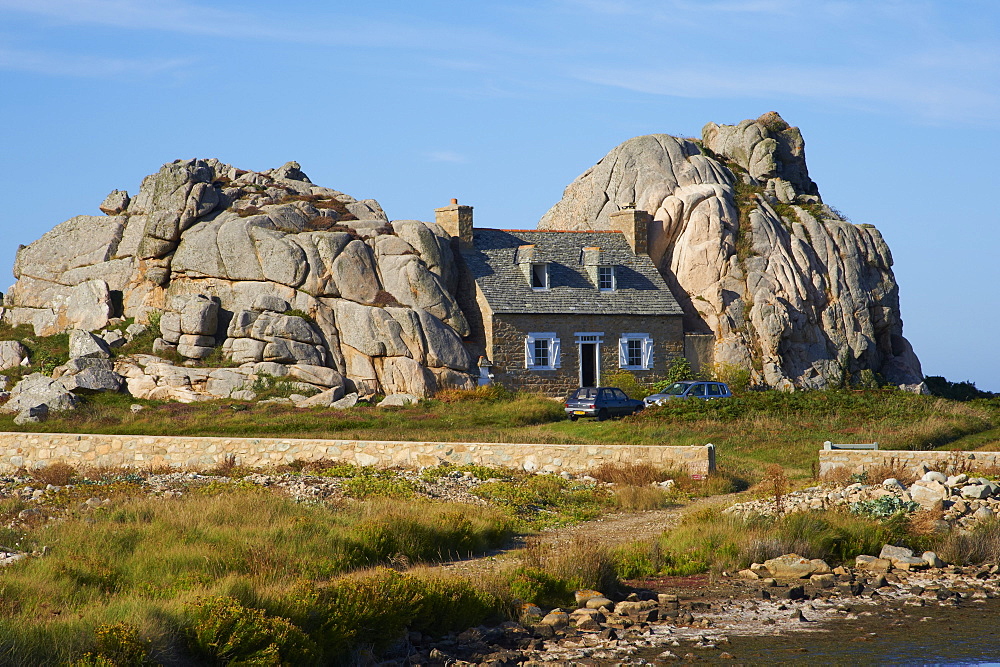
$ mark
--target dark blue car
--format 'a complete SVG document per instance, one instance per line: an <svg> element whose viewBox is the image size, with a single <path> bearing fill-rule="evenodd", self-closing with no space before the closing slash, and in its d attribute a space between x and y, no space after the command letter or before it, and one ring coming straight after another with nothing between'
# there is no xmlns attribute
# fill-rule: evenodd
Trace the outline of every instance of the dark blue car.
<svg viewBox="0 0 1000 667"><path fill-rule="evenodd" d="M610 417L630 415L639 412L644 406L642 401L631 399L619 388L611 387L585 387L576 390L567 397L565 404L565 412L570 420L574 421L581 417L592 417L600 421L606 420Z"/></svg>

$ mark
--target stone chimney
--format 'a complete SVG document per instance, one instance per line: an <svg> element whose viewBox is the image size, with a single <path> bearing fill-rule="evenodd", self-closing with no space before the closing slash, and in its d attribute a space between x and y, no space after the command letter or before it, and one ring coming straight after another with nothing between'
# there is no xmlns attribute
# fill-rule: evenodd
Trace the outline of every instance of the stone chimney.
<svg viewBox="0 0 1000 667"><path fill-rule="evenodd" d="M646 211L636 210L633 204L609 215L609 221L613 229L623 232L631 247L636 255L648 255L648 227L652 218Z"/></svg>
<svg viewBox="0 0 1000 667"><path fill-rule="evenodd" d="M471 248L473 240L473 206L459 205L457 199L453 198L450 205L435 209L435 221L448 234L458 240L460 248Z"/></svg>
<svg viewBox="0 0 1000 667"><path fill-rule="evenodd" d="M601 251L600 247L593 246L582 248L581 255L581 261L584 266L586 271L592 282L596 285L598 284L598 268L602 263Z"/></svg>

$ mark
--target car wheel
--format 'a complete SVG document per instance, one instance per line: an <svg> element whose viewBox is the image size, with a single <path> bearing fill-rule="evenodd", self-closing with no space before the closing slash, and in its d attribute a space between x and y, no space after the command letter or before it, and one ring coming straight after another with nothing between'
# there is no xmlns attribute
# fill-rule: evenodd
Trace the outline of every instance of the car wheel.
<svg viewBox="0 0 1000 667"><path fill-rule="evenodd" d="M604 421L608 419L609 413L607 409L603 408L598 411L596 417L597 421Z"/></svg>
<svg viewBox="0 0 1000 667"><path fill-rule="evenodd" d="M578 420L578 415L572 414L568 415L568 417L569 420L574 422Z"/></svg>

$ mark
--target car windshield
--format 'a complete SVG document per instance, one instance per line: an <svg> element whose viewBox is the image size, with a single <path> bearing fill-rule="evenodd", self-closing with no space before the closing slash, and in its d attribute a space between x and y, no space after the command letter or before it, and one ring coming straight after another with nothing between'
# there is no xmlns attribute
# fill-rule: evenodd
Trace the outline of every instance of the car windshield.
<svg viewBox="0 0 1000 667"><path fill-rule="evenodd" d="M668 387L660 393L668 395L682 395L689 386L689 384L679 382L675 382Z"/></svg>
<svg viewBox="0 0 1000 667"><path fill-rule="evenodd" d="M575 393L574 398L579 399L591 399L596 398L597 394L597 388L580 388Z"/></svg>

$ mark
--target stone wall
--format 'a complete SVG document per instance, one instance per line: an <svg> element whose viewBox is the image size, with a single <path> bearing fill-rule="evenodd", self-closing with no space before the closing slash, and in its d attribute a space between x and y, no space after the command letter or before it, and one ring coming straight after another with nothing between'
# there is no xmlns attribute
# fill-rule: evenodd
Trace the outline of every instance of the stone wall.
<svg viewBox="0 0 1000 667"><path fill-rule="evenodd" d="M846 468L852 473L859 473L877 466L899 466L907 468L925 464L931 469L944 472L950 467L950 472L960 469L969 472L1000 466L1000 452L966 451L852 450L830 450L824 449L819 451L819 472L821 477L837 469Z"/></svg>
<svg viewBox="0 0 1000 667"><path fill-rule="evenodd" d="M576 332L603 332L603 342L600 348L600 378L619 369L619 337L627 333L647 333L654 340L653 369L646 371L630 371L641 381L652 382L665 377L669 360L684 355L683 316L660 316L557 314L493 314L488 347L494 367L495 380L505 386L561 397L579 386L579 348L576 342ZM530 370L525 367L525 337L528 332L556 332L561 344L561 367L554 370Z"/></svg>
<svg viewBox="0 0 1000 667"><path fill-rule="evenodd" d="M458 465L471 463L556 472L580 473L604 463L649 463L662 469L681 468L692 474L705 474L715 469L715 453L713 445L684 447L604 445L570 445L331 440L307 439L147 436L0 432L0 472L10 473L20 468L36 469L58 461L74 465L203 467L215 465L232 454L239 465L258 466L289 463L294 460L334 459L364 465L431 466L446 462Z"/></svg>

